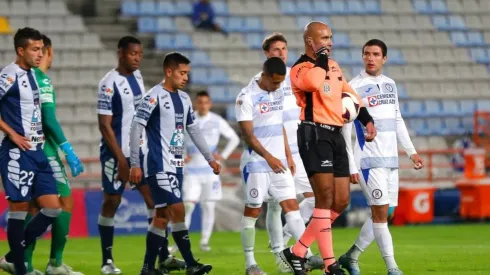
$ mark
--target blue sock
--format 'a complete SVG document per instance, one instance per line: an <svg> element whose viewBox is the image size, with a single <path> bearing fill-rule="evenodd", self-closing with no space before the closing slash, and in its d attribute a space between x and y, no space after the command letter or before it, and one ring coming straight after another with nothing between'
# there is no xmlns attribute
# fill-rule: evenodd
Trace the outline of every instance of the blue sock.
<svg viewBox="0 0 490 275"><path fill-rule="evenodd" d="M166 237L163 242L159 254L159 261L160 263L165 261L169 256L170 255L168 249L168 237ZM168 235L167 230L166 228L166 236Z"/></svg>
<svg viewBox="0 0 490 275"><path fill-rule="evenodd" d="M187 228L184 222L180 223L178 223L172 224L172 234L175 241L188 268L189 267L195 265L196 263L191 250L191 245Z"/></svg>
<svg viewBox="0 0 490 275"><path fill-rule="evenodd" d="M114 232L114 218L107 218L99 215L98 222L98 226L100 237L101 242L102 258L102 266L106 264L108 260L113 260L112 251Z"/></svg>
<svg viewBox="0 0 490 275"><path fill-rule="evenodd" d="M43 209L39 213L35 215L27 225L25 229L25 245L27 246L34 242L38 238L41 236L54 221L61 211L61 209Z"/></svg>
<svg viewBox="0 0 490 275"><path fill-rule="evenodd" d="M5 257L7 261L13 263L15 267L17 274L27 274L25 263L24 265L24 248L25 250L24 241L24 220L27 213L25 212L10 212L9 216L7 228L8 241L10 249L10 251Z"/></svg>
<svg viewBox="0 0 490 275"><path fill-rule="evenodd" d="M155 263L160 249L161 249L164 239L166 239L166 230L157 228L150 226L150 227L147 233L146 242L146 251L144 259L143 267L141 272L146 272L155 270Z"/></svg>

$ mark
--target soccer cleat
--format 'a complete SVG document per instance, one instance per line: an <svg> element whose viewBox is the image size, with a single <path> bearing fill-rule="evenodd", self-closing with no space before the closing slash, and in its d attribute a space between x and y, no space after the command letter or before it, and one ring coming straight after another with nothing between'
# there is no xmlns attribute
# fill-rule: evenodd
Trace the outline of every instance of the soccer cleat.
<svg viewBox="0 0 490 275"><path fill-rule="evenodd" d="M280 253L274 253L274 254L276 261L277 266L280 273L291 273L291 269L289 267L282 259L279 254Z"/></svg>
<svg viewBox="0 0 490 275"><path fill-rule="evenodd" d="M306 271L319 270L323 270L325 267L323 260L321 257L314 255L307 259L306 260L305 265L305 269Z"/></svg>
<svg viewBox="0 0 490 275"><path fill-rule="evenodd" d="M341 269L339 262L335 262L329 266L328 267L324 274L325 275L345 275L345 273L343 269Z"/></svg>
<svg viewBox="0 0 490 275"><path fill-rule="evenodd" d="M191 266L187 267L186 274L187 275L202 275L207 274L212 270L212 266L208 264L204 264L196 262L193 266Z"/></svg>
<svg viewBox="0 0 490 275"><path fill-rule="evenodd" d="M168 250L170 254L174 254L178 252L179 250L178 246L177 245L173 245L173 246L168 247Z"/></svg>
<svg viewBox="0 0 490 275"><path fill-rule="evenodd" d="M210 246L207 244L201 244L200 247L201 251L206 252L210 252L211 250Z"/></svg>
<svg viewBox="0 0 490 275"><path fill-rule="evenodd" d="M340 256L339 260L338 260L342 268L343 268L351 275L360 275L360 269L358 263L358 261L353 259L349 258L347 254L343 254L345 255Z"/></svg>
<svg viewBox="0 0 490 275"><path fill-rule="evenodd" d="M1 257L3 258L0 258L0 270L2 270L10 274L15 274L15 268L13 263L10 263L6 261L5 257Z"/></svg>
<svg viewBox="0 0 490 275"><path fill-rule="evenodd" d="M397 268L392 268L388 270L388 275L403 275L404 273L400 270Z"/></svg>
<svg viewBox="0 0 490 275"><path fill-rule="evenodd" d="M307 274L305 268L305 259L301 257L299 257L295 255L291 252L291 248L287 248L280 252L280 256L282 260L286 263L292 272L296 275L305 275Z"/></svg>
<svg viewBox="0 0 490 275"><path fill-rule="evenodd" d="M48 263L46 270L46 275L84 275L83 273L75 271L69 266L65 264L60 265L62 266L57 267L53 265L50 263Z"/></svg>
<svg viewBox="0 0 490 275"><path fill-rule="evenodd" d="M118 268L115 265L112 260L107 260L107 263L103 266L102 266L101 270L101 274L106 275L122 274L122 271Z"/></svg>
<svg viewBox="0 0 490 275"><path fill-rule="evenodd" d="M163 272L178 271L183 270L187 267L186 266L184 261L179 259L172 255L168 255L170 256L164 261L159 263L159 268L157 269Z"/></svg>
<svg viewBox="0 0 490 275"><path fill-rule="evenodd" d="M253 265L249 267L248 267L245 272L245 275L268 275L257 265Z"/></svg>
<svg viewBox="0 0 490 275"><path fill-rule="evenodd" d="M33 270L32 272L28 272L27 275L43 275L43 273L41 271L37 270Z"/></svg>

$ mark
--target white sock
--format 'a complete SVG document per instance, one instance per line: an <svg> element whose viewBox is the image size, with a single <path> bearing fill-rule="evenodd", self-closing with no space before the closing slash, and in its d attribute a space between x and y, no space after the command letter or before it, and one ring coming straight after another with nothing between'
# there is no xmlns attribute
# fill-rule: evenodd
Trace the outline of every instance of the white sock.
<svg viewBox="0 0 490 275"><path fill-rule="evenodd" d="M295 210L297 211L292 211L285 214L285 216L287 224L289 231L294 239L297 241L300 239L306 228L305 224L304 223L299 210ZM306 256L307 259L313 255L310 249L308 249Z"/></svg>
<svg viewBox="0 0 490 275"><path fill-rule="evenodd" d="M244 249L245 258L246 262L246 268L257 264L254 256L255 234L255 226L257 218L248 217L244 216L242 219L242 226L241 237L242 245Z"/></svg>
<svg viewBox="0 0 490 275"><path fill-rule="evenodd" d="M282 209L278 202L274 201L270 201L268 204L268 208L266 216L266 226L270 242L271 240L271 248L274 253L278 253L284 249L284 245L282 227L282 222L281 215Z"/></svg>
<svg viewBox="0 0 490 275"><path fill-rule="evenodd" d="M305 224L309 221L312 215L315 204L315 198L313 197L307 197L309 198L304 198L299 205L300 211L301 216ZM289 228L287 224L286 224L283 229L283 235L284 243L287 244L292 236L289 230Z"/></svg>
<svg viewBox="0 0 490 275"><path fill-rule="evenodd" d="M373 231L373 222L371 217L368 217L363 225L354 245L351 247L348 253L350 259L357 260L362 252L369 247L370 244L374 241L375 237Z"/></svg>
<svg viewBox="0 0 490 275"><path fill-rule="evenodd" d="M201 244L208 244L212 233L215 221L215 208L216 202L212 201L208 201L201 204L202 214L202 223L201 240Z"/></svg>
<svg viewBox="0 0 490 275"><path fill-rule="evenodd" d="M187 228L189 229L191 224L192 215L195 208L195 203L191 202L184 202L185 212L185 223Z"/></svg>
<svg viewBox="0 0 490 275"><path fill-rule="evenodd" d="M381 252L383 258L388 269L394 268L398 267L395 261L394 256L394 250L393 246L392 237L388 227L388 223L373 223L373 230L376 241Z"/></svg>

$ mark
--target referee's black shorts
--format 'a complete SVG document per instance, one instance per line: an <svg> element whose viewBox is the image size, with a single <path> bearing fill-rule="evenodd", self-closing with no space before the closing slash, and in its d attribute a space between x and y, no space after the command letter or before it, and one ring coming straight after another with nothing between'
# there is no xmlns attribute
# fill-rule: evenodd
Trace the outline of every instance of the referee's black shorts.
<svg viewBox="0 0 490 275"><path fill-rule="evenodd" d="M297 134L299 151L301 157L308 177L312 176L316 173L333 173L335 177L350 177L348 156L345 141L341 132L341 127L302 121L298 128Z"/></svg>

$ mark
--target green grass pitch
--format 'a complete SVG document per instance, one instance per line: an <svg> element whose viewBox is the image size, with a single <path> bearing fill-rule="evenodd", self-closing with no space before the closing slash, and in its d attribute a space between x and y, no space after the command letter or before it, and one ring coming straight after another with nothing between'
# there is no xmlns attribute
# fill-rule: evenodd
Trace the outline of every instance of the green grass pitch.
<svg viewBox="0 0 490 275"><path fill-rule="evenodd" d="M490 274L490 224L476 224L474 225L416 226L398 227L390 227L395 244L395 255L400 268L408 275L465 275ZM242 251L239 232L220 232L214 234L211 240L212 251L207 253L200 252L198 246L199 234L192 234L191 238L196 258L200 258L202 262L213 264L212 274L229 275L244 274L244 258ZM65 253L65 262L80 271L88 275L100 274L100 247L98 238L69 240ZM117 266L122 269L124 274L133 275L138 275L144 254L145 236L116 236L113 251ZM256 258L260 266L270 275L280 274L277 270L274 259L267 247L268 240L266 232L258 230L256 241ZM376 274L386 274L384 263L380 256L377 246L374 242L360 258L360 265L363 275ZM359 232L359 228L340 229L334 228L334 244L336 256L339 256L347 250L353 242ZM49 241L43 240L38 242L34 262L35 266L43 272L49 252ZM0 244L0 253L8 250L8 244L3 240ZM321 275L320 270L310 273ZM183 272L175 272L174 274L186 274ZM317 251L315 243L313 249Z"/></svg>

